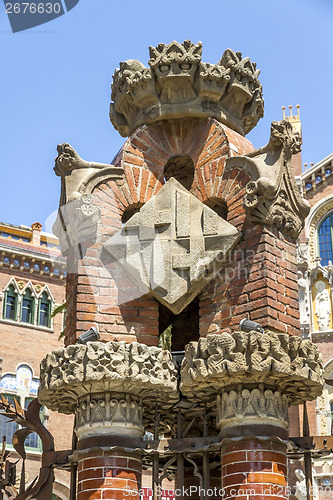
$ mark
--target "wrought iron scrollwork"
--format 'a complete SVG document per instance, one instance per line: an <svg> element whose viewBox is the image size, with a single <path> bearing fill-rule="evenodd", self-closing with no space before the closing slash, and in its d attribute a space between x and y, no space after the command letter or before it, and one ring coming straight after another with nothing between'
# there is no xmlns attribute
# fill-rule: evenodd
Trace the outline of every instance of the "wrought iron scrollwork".
<svg viewBox="0 0 333 500"><path fill-rule="evenodd" d="M51 498L54 475L50 453L54 452L54 441L51 434L42 423L40 419L40 412L41 406L36 398L31 402L26 410L22 408L19 402L14 398L14 405L11 405L5 397L0 394L0 408L3 409L2 414L22 427L14 433L12 440L13 447L22 459L22 467L19 491L18 495L12 498L16 500L28 500L33 498L39 500ZM39 437L42 444L42 466L38 477L31 483L27 489L25 483L25 462L26 458L25 441L28 435L35 432ZM1 459L1 467L6 457L6 452L3 452ZM1 487L5 488L5 484L1 483ZM14 494L17 493L14 487ZM8 477L4 481L8 481Z"/></svg>

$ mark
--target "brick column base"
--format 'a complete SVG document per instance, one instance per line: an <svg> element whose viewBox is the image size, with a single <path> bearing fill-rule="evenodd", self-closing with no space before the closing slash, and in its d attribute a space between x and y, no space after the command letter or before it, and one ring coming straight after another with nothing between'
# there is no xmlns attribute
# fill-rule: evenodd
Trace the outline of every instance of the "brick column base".
<svg viewBox="0 0 333 500"><path fill-rule="evenodd" d="M78 468L78 477L77 500L93 500L97 499L120 500L139 500L139 491L141 488L142 468L141 463L141 458L139 454L122 451L112 452L101 451L92 455L88 452L79 459Z"/></svg>
<svg viewBox="0 0 333 500"><path fill-rule="evenodd" d="M258 500L263 498L266 500L285 500L289 498L287 484L287 464L286 445L274 439L261 440L255 438L251 438L227 444L222 449L222 476L223 500L231 499L244 500Z"/></svg>

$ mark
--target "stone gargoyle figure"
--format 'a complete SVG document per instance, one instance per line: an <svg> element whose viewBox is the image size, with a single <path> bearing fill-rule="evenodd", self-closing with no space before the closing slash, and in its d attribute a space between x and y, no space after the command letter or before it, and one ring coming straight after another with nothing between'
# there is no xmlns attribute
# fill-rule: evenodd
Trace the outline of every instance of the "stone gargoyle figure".
<svg viewBox="0 0 333 500"><path fill-rule="evenodd" d="M57 146L58 155L55 160L55 165L54 170L56 174L61 177L61 195L60 206L75 200L80 199L83 194L91 194L91 187L89 190L89 184L93 183L94 177L98 175L98 182L101 182L101 177L104 175L108 177L121 176L123 173L123 169L112 165L94 162L88 162L82 159L72 146L66 143ZM103 174L101 170L104 170Z"/></svg>
<svg viewBox="0 0 333 500"><path fill-rule="evenodd" d="M308 202L301 197L296 184L291 164L291 157L301 151L301 135L294 131L290 122L286 120L272 122L270 139L267 145L244 156L228 158L226 168L240 168L246 170L253 179L246 185L246 194L244 200L244 205L253 222L275 227L293 238L297 238L304 224L304 220L308 214L310 209Z"/></svg>

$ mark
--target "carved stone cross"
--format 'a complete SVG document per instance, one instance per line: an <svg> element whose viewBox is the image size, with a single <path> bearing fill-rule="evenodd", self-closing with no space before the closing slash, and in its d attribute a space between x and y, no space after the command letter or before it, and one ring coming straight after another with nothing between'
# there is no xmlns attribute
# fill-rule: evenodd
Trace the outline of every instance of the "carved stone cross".
<svg viewBox="0 0 333 500"><path fill-rule="evenodd" d="M231 251L240 239L242 233L197 199L175 179L171 178L162 188L157 195L145 204L138 213L134 214L121 229L104 244L105 248L140 284L144 284L158 300L176 314L180 313L207 284L210 280L225 264L227 253Z"/></svg>

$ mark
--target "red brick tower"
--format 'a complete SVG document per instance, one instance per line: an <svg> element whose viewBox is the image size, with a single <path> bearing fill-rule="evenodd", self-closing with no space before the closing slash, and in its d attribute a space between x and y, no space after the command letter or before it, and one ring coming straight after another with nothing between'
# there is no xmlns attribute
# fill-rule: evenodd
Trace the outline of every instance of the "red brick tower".
<svg viewBox="0 0 333 500"><path fill-rule="evenodd" d="M228 49L216 65L201 62L201 45L188 41L150 48L149 69L133 59L122 63L114 76L110 117L115 129L128 138L111 165L85 162L68 143L59 147L55 170L62 180L61 204L55 229L68 260L66 348L50 354L42 363L40 401L53 409L75 414L78 446L73 458L79 462L78 500L97 498L127 498L123 488L140 489L142 461L153 465L154 498L163 478L172 472L177 461L176 486L180 490L194 473L204 491L195 497L208 497L207 488L216 481L216 469L222 476L222 490L216 498L287 498L286 465L286 445L288 438L288 405L315 398L322 390L321 358L315 346L299 337L295 243L309 209L299 194L291 170L291 156L300 152L300 139L288 121L272 122L270 142L256 151L244 135L252 129L263 114L262 92L255 63ZM169 351L158 348L172 332L171 350L186 352L178 373ZM101 342L74 345L80 335L94 325L99 330ZM150 453L142 438L144 430L155 430L154 453ZM159 433L171 438L162 452ZM260 324L243 323L242 332L238 323L244 318ZM222 460L214 464L221 448Z"/></svg>

